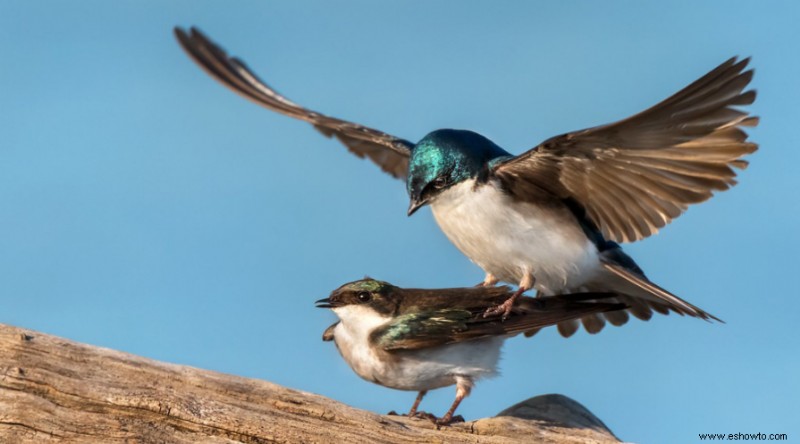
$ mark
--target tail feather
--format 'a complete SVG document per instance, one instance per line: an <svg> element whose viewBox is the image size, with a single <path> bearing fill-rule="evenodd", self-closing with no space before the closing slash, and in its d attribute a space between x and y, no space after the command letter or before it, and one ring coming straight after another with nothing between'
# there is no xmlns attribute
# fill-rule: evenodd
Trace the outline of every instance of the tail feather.
<svg viewBox="0 0 800 444"><path fill-rule="evenodd" d="M619 295L608 300L619 302L625 304L628 308L625 310L612 311L585 316L578 319L560 322L557 326L559 333L566 338L572 336L579 328L581 323L589 334L596 334L603 330L605 326L605 320L615 326L623 326L630 318L628 311L635 317L641 320L646 321L651 318L653 312L649 306L637 298L623 295Z"/></svg>
<svg viewBox="0 0 800 444"><path fill-rule="evenodd" d="M593 334L599 333L605 326L605 319L601 316L597 314L591 314L593 315L588 315L581 318L581 322L588 333Z"/></svg>
<svg viewBox="0 0 800 444"><path fill-rule="evenodd" d="M681 315L686 315L703 319L724 322L715 316L684 300L649 281L631 259L620 250L616 250L610 255L600 257L604 272L599 278L584 286L583 290L595 292L611 292L617 295L608 302L620 302L628 307L626 311L621 310L589 315L580 318L580 323L576 320L565 321L558 324L558 330L563 337L570 337L577 331L582 323L588 333L596 334L604 328L606 319L613 326L620 326L626 323L630 318L629 314L639 319L646 321L652 317L654 312L665 315L673 311ZM619 258L626 259L620 264Z"/></svg>
<svg viewBox="0 0 800 444"><path fill-rule="evenodd" d="M533 336L538 333L541 329L542 328L537 328L533 329L530 329L524 332L524 336L527 338L529 338Z"/></svg>
<svg viewBox="0 0 800 444"><path fill-rule="evenodd" d="M573 319L568 321L564 321L557 324L557 328L559 332L563 337L567 338L573 335L578 329L580 324L577 319Z"/></svg>
<svg viewBox="0 0 800 444"><path fill-rule="evenodd" d="M608 322L615 326L620 326L625 324L629 319L629 314L625 311L620 310L618 311L603 313Z"/></svg>
<svg viewBox="0 0 800 444"><path fill-rule="evenodd" d="M660 314L664 315L668 315L670 311L668 307L656 303L652 303L651 306L652 309ZM678 314L683 315L683 313L678 312Z"/></svg>
<svg viewBox="0 0 800 444"><path fill-rule="evenodd" d="M624 294L638 298L652 309L665 315L671 310L683 315L687 315L707 320L712 319L720 322L724 322L715 316L684 300L651 282L641 275L612 262L601 260L604 269L610 272L609 279L603 279L613 286L604 290L619 291Z"/></svg>
<svg viewBox="0 0 800 444"><path fill-rule="evenodd" d="M636 298L628 296L620 296L619 299L625 301L630 307L629 311L637 318L644 321L648 321L652 316L652 311L648 305L640 300Z"/></svg>

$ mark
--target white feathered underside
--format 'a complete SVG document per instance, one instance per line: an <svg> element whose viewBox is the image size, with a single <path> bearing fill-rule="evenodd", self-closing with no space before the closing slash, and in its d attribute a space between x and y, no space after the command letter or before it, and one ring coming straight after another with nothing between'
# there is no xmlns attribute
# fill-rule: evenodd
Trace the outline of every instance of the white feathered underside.
<svg viewBox="0 0 800 444"><path fill-rule="evenodd" d="M565 208L553 209L524 202L514 201L492 182L475 187L475 180L468 180L453 186L436 197L431 204L434 217L444 233L462 252L485 271L506 282L520 283L528 273L535 277L535 288L547 294L579 289L582 285L592 280L601 270L597 249L584 234L579 225L563 218Z"/></svg>
<svg viewBox="0 0 800 444"><path fill-rule="evenodd" d="M391 388L416 391L429 390L456 384L459 378L466 377L471 381L496 375L502 345L505 338L498 337L462 342L418 350L396 351L387 356L370 346L369 337L373 330L389 321L389 317L383 316L365 306L350 305L333 309L341 321L334 329L334 340L343 358L358 375L364 379Z"/></svg>

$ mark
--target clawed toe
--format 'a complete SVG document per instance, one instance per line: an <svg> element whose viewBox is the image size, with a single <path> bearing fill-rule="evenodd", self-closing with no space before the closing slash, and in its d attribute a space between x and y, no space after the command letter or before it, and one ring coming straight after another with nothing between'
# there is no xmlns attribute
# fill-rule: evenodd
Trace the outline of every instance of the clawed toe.
<svg viewBox="0 0 800 444"><path fill-rule="evenodd" d="M436 426L446 426L450 425L454 423L465 422L464 417L460 415L452 416L446 415L441 418L431 418Z"/></svg>
<svg viewBox="0 0 800 444"><path fill-rule="evenodd" d="M486 318L492 316L502 315L502 321L504 321L508 318L512 311L513 306L517 299L526 291L531 288L532 284L527 283L523 281L517 291L509 298L499 305L491 307L484 311L483 318Z"/></svg>
<svg viewBox="0 0 800 444"><path fill-rule="evenodd" d="M398 413L393 410L389 412L388 411L387 415L392 416L398 416L419 419L429 420L435 423L439 420L436 416L430 413L423 411L417 411L406 413Z"/></svg>
<svg viewBox="0 0 800 444"><path fill-rule="evenodd" d="M506 320L511 313L514 301L513 299L509 299L502 304L489 308L481 315L485 318L495 316L502 315L502 320Z"/></svg>
<svg viewBox="0 0 800 444"><path fill-rule="evenodd" d="M503 312L502 307L502 305L497 305L499 306L494 306L487 309L486 309L482 315L483 318L494 316Z"/></svg>
<svg viewBox="0 0 800 444"><path fill-rule="evenodd" d="M415 418L429 420L435 423L438 420L436 416L430 413L422 411L418 411L420 412L416 412L413 416Z"/></svg>

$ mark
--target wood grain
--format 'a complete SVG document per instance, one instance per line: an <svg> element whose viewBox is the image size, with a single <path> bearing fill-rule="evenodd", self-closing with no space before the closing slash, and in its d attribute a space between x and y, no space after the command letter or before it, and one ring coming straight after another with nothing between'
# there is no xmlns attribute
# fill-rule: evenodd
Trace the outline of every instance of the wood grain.
<svg viewBox="0 0 800 444"><path fill-rule="evenodd" d="M410 443L429 442L502 443L528 442L561 443L609 443L618 441L602 423L579 404L560 395L539 396L514 406L497 417L477 420L438 430L428 421L381 415L353 408L318 395L285 388L268 382L160 362L108 349L86 345L40 333L0 324L0 443L242 443Z"/></svg>

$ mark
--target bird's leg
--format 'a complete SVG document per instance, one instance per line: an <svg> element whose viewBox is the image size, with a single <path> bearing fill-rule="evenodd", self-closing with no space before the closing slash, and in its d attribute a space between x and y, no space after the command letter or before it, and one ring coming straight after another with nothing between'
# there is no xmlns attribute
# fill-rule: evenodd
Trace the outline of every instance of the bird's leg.
<svg viewBox="0 0 800 444"><path fill-rule="evenodd" d="M531 273L526 273L519 285L519 287L511 297L501 304L487 309L483 314L484 318L491 316L502 315L502 320L505 320L510 314L516 300L526 291L534 287L535 280Z"/></svg>
<svg viewBox="0 0 800 444"><path fill-rule="evenodd" d="M435 416L429 413L417 410L422 400L427 393L427 389L419 392L411 408L407 414L399 414L393 410L388 413L388 415L399 416L405 416L411 418L416 418L436 420Z"/></svg>
<svg viewBox="0 0 800 444"><path fill-rule="evenodd" d="M415 416L417 414L417 410L419 405L423 398L427 393L427 389L419 392L417 397L411 408L408 413L408 416L411 417Z"/></svg>
<svg viewBox="0 0 800 444"><path fill-rule="evenodd" d="M456 387L456 396L454 401L449 410L440 418L434 421L437 426L448 425L454 422L462 422L465 420L460 415L453 417L454 413L462 400L470 394L473 383L473 381L469 378L457 376L456 378L457 382Z"/></svg>
<svg viewBox="0 0 800 444"><path fill-rule="evenodd" d="M476 287L491 287L497 284L499 281L493 274L489 273L487 273L484 280L476 285Z"/></svg>

